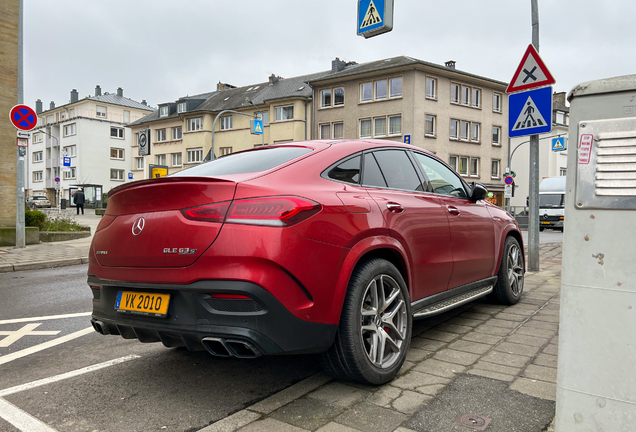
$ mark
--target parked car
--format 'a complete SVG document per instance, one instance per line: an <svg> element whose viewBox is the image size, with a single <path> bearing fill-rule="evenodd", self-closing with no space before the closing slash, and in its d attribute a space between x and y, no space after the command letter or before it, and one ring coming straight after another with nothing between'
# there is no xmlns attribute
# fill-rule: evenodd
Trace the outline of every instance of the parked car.
<svg viewBox="0 0 636 432"><path fill-rule="evenodd" d="M43 196L32 196L27 198L26 203L27 207L31 209L38 208L51 208L51 203L47 197Z"/></svg>
<svg viewBox="0 0 636 432"><path fill-rule="evenodd" d="M506 211L485 201L487 190L479 183L468 184L437 156L414 146L379 140L311 141L264 147L232 154L162 178L132 182L109 191L109 205L96 231L89 253L88 283L93 293L92 324L97 332L193 350L206 348L212 355L245 358L279 354L322 353L323 367L335 377L372 384L386 383L400 370L410 344L412 319L431 316L488 295L505 304L515 304L522 296L525 266L522 239L517 223Z"/></svg>

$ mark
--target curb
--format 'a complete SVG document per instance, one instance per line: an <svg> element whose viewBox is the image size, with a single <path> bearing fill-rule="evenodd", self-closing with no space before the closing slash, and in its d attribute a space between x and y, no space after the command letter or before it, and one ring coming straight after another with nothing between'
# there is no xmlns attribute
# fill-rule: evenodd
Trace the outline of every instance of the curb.
<svg viewBox="0 0 636 432"><path fill-rule="evenodd" d="M34 262L22 264L8 264L0 265L0 273L4 273L16 271L34 270L54 268L77 265L86 264L88 263L88 258L70 258L68 259L54 260Z"/></svg>

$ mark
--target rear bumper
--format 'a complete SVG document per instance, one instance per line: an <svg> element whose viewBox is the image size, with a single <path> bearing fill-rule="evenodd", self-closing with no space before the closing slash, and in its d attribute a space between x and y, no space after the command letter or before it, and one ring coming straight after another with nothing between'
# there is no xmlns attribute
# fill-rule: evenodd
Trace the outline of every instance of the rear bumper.
<svg viewBox="0 0 636 432"><path fill-rule="evenodd" d="M191 350L204 350L201 341L205 338L217 338L244 341L254 346L262 353L266 355L312 353L325 351L332 343L337 329L337 325L308 322L295 317L270 293L256 284L242 281L203 280L188 285L131 283L106 281L90 275L87 282L93 289L93 320L102 323L101 332L147 342L160 342L169 347L184 346ZM116 312L114 306L118 291L145 292L171 294L167 317L160 318ZM229 300L212 298L211 293L237 294L248 296L252 300Z"/></svg>

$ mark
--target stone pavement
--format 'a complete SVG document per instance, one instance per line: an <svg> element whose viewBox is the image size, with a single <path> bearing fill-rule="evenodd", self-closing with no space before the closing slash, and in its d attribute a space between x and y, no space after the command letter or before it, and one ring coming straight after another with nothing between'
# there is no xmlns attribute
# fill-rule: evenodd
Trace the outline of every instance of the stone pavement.
<svg viewBox="0 0 636 432"><path fill-rule="evenodd" d="M336 432L376 431L381 432L467 432L478 430L493 432L538 432L548 430L555 413L562 246L559 242L540 246L541 271L526 274L524 295L517 305L507 307L480 301L469 304L448 313L414 323L411 347L399 376L384 386L375 387L334 380L322 374L315 375L207 427L198 432L301 432L305 431ZM456 425L459 420L468 421L463 425Z"/></svg>

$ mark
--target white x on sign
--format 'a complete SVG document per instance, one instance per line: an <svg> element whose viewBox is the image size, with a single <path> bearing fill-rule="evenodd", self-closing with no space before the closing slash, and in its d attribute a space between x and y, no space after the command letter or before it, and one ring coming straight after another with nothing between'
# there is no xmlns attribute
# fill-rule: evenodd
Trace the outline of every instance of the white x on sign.
<svg viewBox="0 0 636 432"><path fill-rule="evenodd" d="M59 331L32 331L36 328L42 324L40 323L33 324L28 324L18 330L14 331L0 331L0 335L8 336L1 340L0 341L0 347L7 347L23 337L29 335L55 335L61 332Z"/></svg>

